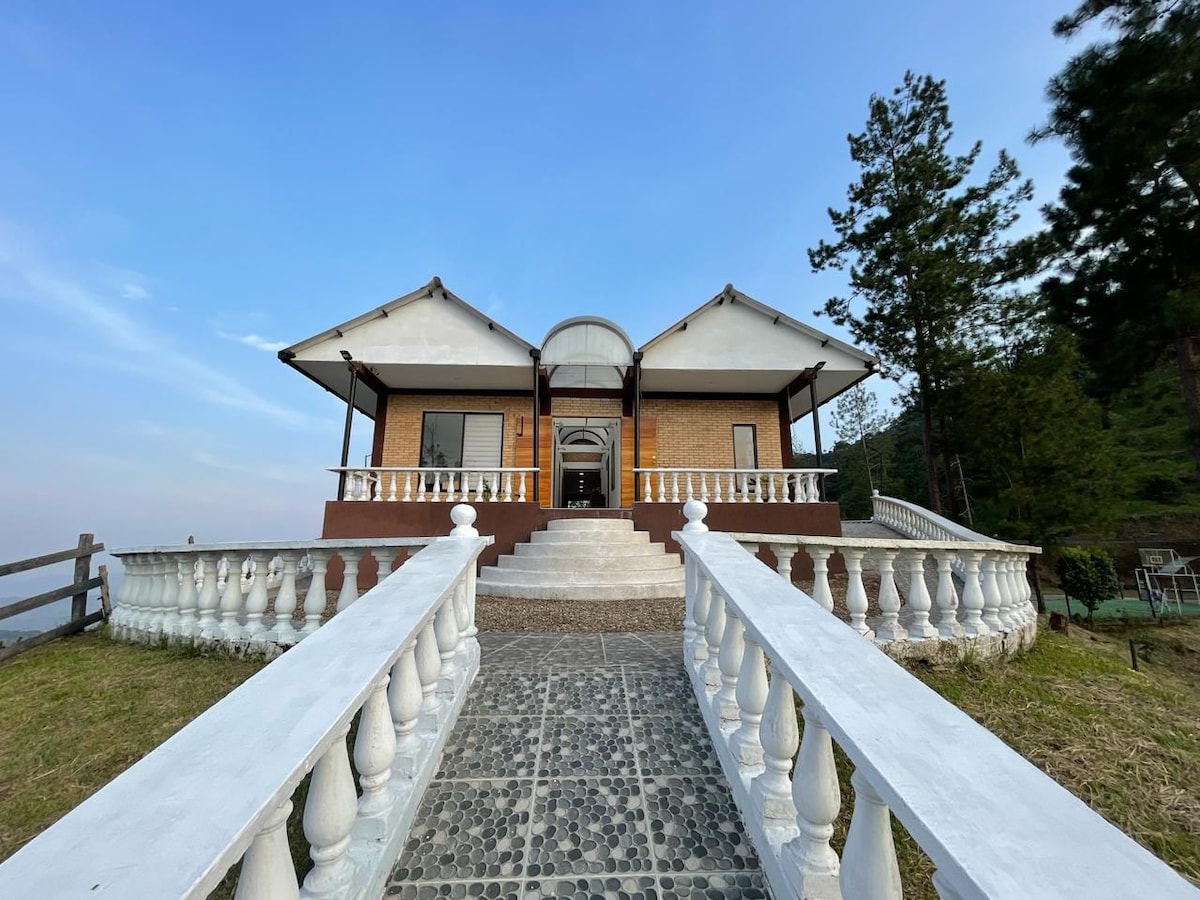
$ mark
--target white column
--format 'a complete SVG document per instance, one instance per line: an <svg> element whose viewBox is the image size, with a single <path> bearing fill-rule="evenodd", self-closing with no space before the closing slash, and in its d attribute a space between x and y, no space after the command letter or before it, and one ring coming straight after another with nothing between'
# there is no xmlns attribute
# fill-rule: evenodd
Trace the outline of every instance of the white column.
<svg viewBox="0 0 1200 900"><path fill-rule="evenodd" d="M388 700L395 737L395 756L396 766L402 775L411 776L415 770L416 757L421 745L416 730L423 700L422 687L416 661L416 647L415 643L406 648L392 669L388 690Z"/></svg>
<svg viewBox="0 0 1200 900"><path fill-rule="evenodd" d="M292 800L287 799L265 820L254 840L244 855L235 893L234 900L297 900L299 893L297 878L289 846L286 824L293 808Z"/></svg>
<svg viewBox="0 0 1200 900"><path fill-rule="evenodd" d="M700 484L700 494L699 498L702 502L707 503L709 499L709 496L707 484L707 473L703 471L699 472Z"/></svg>
<svg viewBox="0 0 1200 900"><path fill-rule="evenodd" d="M697 671L701 670L708 657L707 642L707 621L711 605L712 593L711 581L701 572L697 571L696 577L697 587L695 600L693 606L693 616L695 620L697 632L692 649L692 659L698 664Z"/></svg>
<svg viewBox="0 0 1200 900"><path fill-rule="evenodd" d="M173 635L178 633L180 618L180 593L181 589L180 566L178 558L176 554L168 552L163 554L163 588L159 620L159 630L165 636Z"/></svg>
<svg viewBox="0 0 1200 900"><path fill-rule="evenodd" d="M736 698L739 709L739 726L730 741L733 754L742 770L761 770L763 754L760 732L760 725L768 694L768 683L763 650L750 634L743 632L744 649L736 689Z"/></svg>
<svg viewBox="0 0 1200 900"><path fill-rule="evenodd" d="M417 639L415 658L421 687L422 699L421 712L429 717L431 724L441 703L436 693L441 669L441 658L438 647L433 620L425 624Z"/></svg>
<svg viewBox="0 0 1200 900"><path fill-rule="evenodd" d="M875 639L881 641L900 641L907 637L906 631L899 624L900 596L895 582L894 571L894 562L899 550L882 547L877 552L880 575L880 589L878 602L881 614L875 633Z"/></svg>
<svg viewBox="0 0 1200 900"><path fill-rule="evenodd" d="M276 642L282 645L287 645L297 642L298 636L292 620L297 604L296 582L299 556L299 551L285 549L280 552L281 570L281 578L274 605L275 621L273 628L273 635Z"/></svg>
<svg viewBox="0 0 1200 900"><path fill-rule="evenodd" d="M221 616L220 625L222 636L227 640L235 641L241 639L244 633L241 625L237 620L243 604L243 598L241 582L241 567L244 557L238 556L227 556L226 580L220 603Z"/></svg>
<svg viewBox="0 0 1200 900"><path fill-rule="evenodd" d="M866 623L866 614L868 607L868 601L862 575L862 559L866 551L859 548L840 548L847 569L848 583L846 602L850 615L850 626L860 634L870 638L875 636Z"/></svg>
<svg viewBox="0 0 1200 900"><path fill-rule="evenodd" d="M922 549L905 550L902 564L907 570L909 576L907 604L910 612L910 621L908 629L908 637L913 640L922 640L937 637L938 631L930 622L931 599L929 595L925 577L925 563L926 551Z"/></svg>
<svg viewBox="0 0 1200 900"><path fill-rule="evenodd" d="M445 599L435 614L434 629L440 661L440 687L444 689L452 689L455 665L455 658L459 635L456 613L454 607L453 596Z"/></svg>
<svg viewBox="0 0 1200 900"><path fill-rule="evenodd" d="M247 617L245 636L253 640L261 640L265 630L262 619L268 605L268 572L271 555L267 551L255 550L250 553L253 564L253 579L245 603Z"/></svg>
<svg viewBox="0 0 1200 900"><path fill-rule="evenodd" d="M841 804L841 798L831 738L817 712L807 702L802 709L805 726L795 764L795 772L792 783L792 797L797 813L798 835L783 847L784 870L800 897L816 900L842 900L838 884L839 859L829 843Z"/></svg>
<svg viewBox="0 0 1200 900"><path fill-rule="evenodd" d="M736 693L739 675L744 653L744 631L742 622L734 610L725 604L725 624L719 654L719 666L721 674L721 686L715 699L715 709L722 729L731 729L737 726L739 719L739 706Z"/></svg>
<svg viewBox="0 0 1200 900"><path fill-rule="evenodd" d="M318 760L313 770L303 818L304 833L310 845L310 856L315 864L304 880L304 897L339 897L345 894L351 872L347 851L358 807L358 802L343 732Z"/></svg>
<svg viewBox="0 0 1200 900"><path fill-rule="evenodd" d="M857 769L850 778L855 794L854 808L844 850L840 878L840 887L844 900L902 900L902 889L892 833L889 808L861 772Z"/></svg>
<svg viewBox="0 0 1200 900"><path fill-rule="evenodd" d="M957 619L958 605L958 597L953 581L952 565L953 551L942 549L933 551L937 566L938 579L936 593L936 602L938 613L936 624L939 638L948 640L963 636L963 630Z"/></svg>
<svg viewBox="0 0 1200 900"><path fill-rule="evenodd" d="M711 590L706 629L707 656L704 667L704 678L706 690L711 693L717 690L721 682L719 659L720 644L725 631L725 599L717 590Z"/></svg>
<svg viewBox="0 0 1200 900"><path fill-rule="evenodd" d="M195 578L195 554L183 552L176 554L177 565L182 576L179 586L179 617L175 633L184 637L191 637L197 632L198 595Z"/></svg>
<svg viewBox="0 0 1200 900"><path fill-rule="evenodd" d="M960 551L964 572L963 576L964 584L962 603L966 615L962 624L964 634L971 637L990 634L990 629L980 616L984 606L984 597L982 591L980 577L980 565L981 551Z"/></svg>
<svg viewBox="0 0 1200 900"><path fill-rule="evenodd" d="M812 561L814 572L814 583L812 597L817 603L827 610L833 611L833 599L828 577L828 560L833 551L833 547L821 546L807 546L806 550Z"/></svg>
<svg viewBox="0 0 1200 900"><path fill-rule="evenodd" d="M203 578L197 601L198 616L197 627L199 636L205 639L217 639L220 635L220 629L217 617L220 601L217 586L217 569L220 553L208 551L200 554Z"/></svg>
<svg viewBox="0 0 1200 900"><path fill-rule="evenodd" d="M301 633L305 635L315 632L320 626L327 603L326 574L328 561L333 552L326 549L309 549L308 554L312 567L311 580L304 601L305 623Z"/></svg>
<svg viewBox="0 0 1200 900"><path fill-rule="evenodd" d="M791 795L791 782L788 775L799 741L793 690L778 669L772 664L767 700L760 726L764 771L752 780L751 795L769 825L792 825L796 812Z"/></svg>
<svg viewBox="0 0 1200 900"><path fill-rule="evenodd" d="M402 502L412 502L411 486L413 473L410 471L406 471L404 478L404 490Z"/></svg>
<svg viewBox="0 0 1200 900"><path fill-rule="evenodd" d="M665 473L660 470L657 474L658 502L662 503L666 502L665 481Z"/></svg>
<svg viewBox="0 0 1200 900"><path fill-rule="evenodd" d="M772 543L770 546L777 559L777 572L788 584L792 584L792 560L799 546L792 544Z"/></svg>
<svg viewBox="0 0 1200 900"><path fill-rule="evenodd" d="M526 473L523 469L519 474L518 497L518 502L522 503L526 502Z"/></svg>
<svg viewBox="0 0 1200 900"><path fill-rule="evenodd" d="M354 747L354 762L360 777L359 781L362 791L358 804L359 827L372 837L383 838L385 831L383 816L391 805L389 786L396 747L396 737L387 695L389 675L385 674L379 678L363 706Z"/></svg>
<svg viewBox="0 0 1200 900"><path fill-rule="evenodd" d="M997 561L996 553L985 553L981 564L982 576L982 582L981 586L984 600L984 607L981 618L991 631L997 633L1004 630L1000 617L1000 611L1002 600L996 571Z"/></svg>
<svg viewBox="0 0 1200 900"><path fill-rule="evenodd" d="M344 563L343 579L336 606L337 611L341 612L358 599L358 590L357 581L359 562L364 552L362 549L352 548L345 548L338 551Z"/></svg>

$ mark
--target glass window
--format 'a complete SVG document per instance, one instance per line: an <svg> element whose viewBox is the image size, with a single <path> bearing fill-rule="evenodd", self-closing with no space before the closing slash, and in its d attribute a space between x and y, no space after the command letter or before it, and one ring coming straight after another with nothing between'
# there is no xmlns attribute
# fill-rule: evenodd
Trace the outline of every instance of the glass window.
<svg viewBox="0 0 1200 900"><path fill-rule="evenodd" d="M420 467L469 468L500 467L502 460L503 415L498 413L459 413L425 412L423 419L420 462Z"/></svg>
<svg viewBox="0 0 1200 900"><path fill-rule="evenodd" d="M756 425L751 424L738 424L733 426L734 462L734 468L743 469L752 469L757 468Z"/></svg>

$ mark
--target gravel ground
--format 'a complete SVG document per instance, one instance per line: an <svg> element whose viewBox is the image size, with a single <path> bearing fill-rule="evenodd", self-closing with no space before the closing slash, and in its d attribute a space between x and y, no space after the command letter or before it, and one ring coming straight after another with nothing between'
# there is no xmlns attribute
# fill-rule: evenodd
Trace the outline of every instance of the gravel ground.
<svg viewBox="0 0 1200 900"><path fill-rule="evenodd" d="M681 630L683 625L684 600L639 600L582 602L525 600L479 596L476 605L476 625L479 630L499 632L613 633Z"/></svg>

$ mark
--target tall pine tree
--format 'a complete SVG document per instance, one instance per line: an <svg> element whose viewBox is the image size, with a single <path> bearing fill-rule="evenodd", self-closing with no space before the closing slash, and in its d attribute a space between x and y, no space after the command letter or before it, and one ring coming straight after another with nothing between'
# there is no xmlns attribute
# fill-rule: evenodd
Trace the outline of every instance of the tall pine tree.
<svg viewBox="0 0 1200 900"><path fill-rule="evenodd" d="M929 504L938 512L943 506L936 459L940 455L947 480L951 472L950 430L937 400L965 358L976 354L1005 314L1006 286L1031 272L1036 256L1028 242L1013 242L1004 234L1017 217L1018 206L1032 196L1031 182L1021 180L1016 164L1003 150L983 184L967 184L982 149L978 142L960 156L948 149L953 136L944 82L909 72L891 97L872 96L866 131L848 137L851 158L863 168L860 179L849 186L847 208L828 212L838 240L808 250L813 271L849 268L850 295L828 299L823 312L878 352L889 375L915 375L914 398L919 408Z"/></svg>
<svg viewBox="0 0 1200 900"><path fill-rule="evenodd" d="M1093 388L1102 397L1111 397L1173 353L1186 407L1196 474L1200 478L1200 165L1200 0L1086 0L1076 12L1055 24L1056 35L1070 38L1090 22L1107 25L1105 37L1074 56L1047 89L1052 106L1048 123L1032 138L1060 137L1074 160L1058 201L1045 212L1061 249L1060 272L1043 286L1056 318L1079 336L1081 349L1095 373Z"/></svg>

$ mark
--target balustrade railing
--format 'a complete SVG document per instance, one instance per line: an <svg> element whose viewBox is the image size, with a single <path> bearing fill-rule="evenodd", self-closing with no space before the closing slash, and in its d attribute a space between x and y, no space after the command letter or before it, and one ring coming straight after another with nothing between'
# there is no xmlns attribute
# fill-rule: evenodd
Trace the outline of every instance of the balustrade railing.
<svg viewBox="0 0 1200 900"><path fill-rule="evenodd" d="M280 542L192 544L124 549L112 552L124 565L124 579L115 596L110 625L114 637L125 640L167 639L206 643L289 646L312 634L335 613L344 610L358 598L358 575L361 562L369 556L377 563L376 585L390 573L397 562L438 540L437 536ZM329 563L336 558L343 564L343 576L335 606L329 598L326 587Z"/></svg>
<svg viewBox="0 0 1200 900"><path fill-rule="evenodd" d="M695 499L707 503L746 503L755 502L778 503L804 503L820 501L819 478L823 475L836 473L837 469L635 468L634 473L642 482L641 498L642 502L677 503Z"/></svg>
<svg viewBox="0 0 1200 900"><path fill-rule="evenodd" d="M539 468L505 468L479 469L432 467L388 467L344 468L336 467L328 471L346 475L342 501L414 502L458 502L469 503L504 502L526 502L533 486L533 477Z"/></svg>
<svg viewBox="0 0 1200 900"><path fill-rule="evenodd" d="M880 643L962 639L996 635L1015 639L993 649L997 651L1018 649L1036 634L1037 616L1026 574L1029 557L1040 552L1040 548L993 541L922 540L740 533L730 533L731 537L755 554L761 546L768 546L776 557L778 573L790 584L796 554L806 555L813 569L812 598L825 609L845 613L853 630ZM829 561L836 555L844 562L845 587L835 591L829 575ZM962 592L955 583L955 572L962 572Z"/></svg>
<svg viewBox="0 0 1200 900"><path fill-rule="evenodd" d="M787 581L754 558L728 534L706 532L700 503L684 508L689 524L674 536L684 552L686 581L684 663L717 753L774 895L826 900L898 900L902 895L890 814L894 814L934 864L933 888L945 900L1154 897L1158 900L1196 898L1196 890L1160 860L1119 831L960 710L936 694ZM829 843L843 803L832 749L836 742L852 763L853 810L841 858ZM797 719L796 699L802 703L803 729Z"/></svg>
<svg viewBox="0 0 1200 900"><path fill-rule="evenodd" d="M205 899L237 861L242 863L236 895L239 900L279 900L283 898L379 898L480 663L474 625L475 566L488 541L473 529L474 509L458 507L454 536L433 543L305 641L278 658L0 865L0 897ZM286 827L297 785L311 772L303 815L303 831L313 865L300 885L292 859ZM357 732L351 751L346 736L357 717Z"/></svg>

